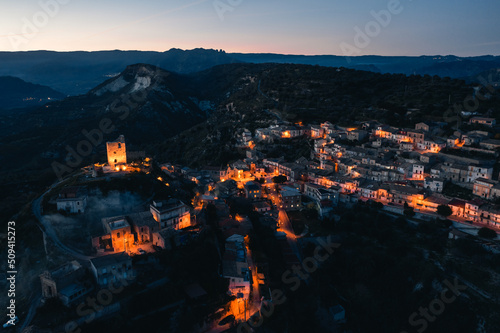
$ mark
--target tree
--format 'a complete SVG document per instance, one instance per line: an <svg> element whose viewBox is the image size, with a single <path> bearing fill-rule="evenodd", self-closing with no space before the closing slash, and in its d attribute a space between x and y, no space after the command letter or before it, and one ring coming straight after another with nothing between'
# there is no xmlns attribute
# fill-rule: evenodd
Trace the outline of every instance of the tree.
<svg viewBox="0 0 500 333"><path fill-rule="evenodd" d="M276 176L272 178L273 183L280 184L281 184L287 181L287 177L283 175L278 175L280 176Z"/></svg>
<svg viewBox="0 0 500 333"><path fill-rule="evenodd" d="M214 204L211 203L207 205L205 213L206 215L207 224L212 226L215 227L217 226L217 220L218 220L217 216L217 212L216 208Z"/></svg>
<svg viewBox="0 0 500 333"><path fill-rule="evenodd" d="M412 210L414 209L410 207L409 209L405 209L404 211L404 215L408 217L413 217L415 214L414 210Z"/></svg>
<svg viewBox="0 0 500 333"><path fill-rule="evenodd" d="M404 205L404 210L403 212L406 217L412 217L416 214L415 213L413 208L409 206L407 202L405 202Z"/></svg>
<svg viewBox="0 0 500 333"><path fill-rule="evenodd" d="M478 234L479 236L484 238L493 239L497 237L497 233L493 230L489 228L485 227L483 227L479 230Z"/></svg>
<svg viewBox="0 0 500 333"><path fill-rule="evenodd" d="M447 205L439 205L437 208L437 213L443 217L445 218L451 215L452 213L452 209Z"/></svg>

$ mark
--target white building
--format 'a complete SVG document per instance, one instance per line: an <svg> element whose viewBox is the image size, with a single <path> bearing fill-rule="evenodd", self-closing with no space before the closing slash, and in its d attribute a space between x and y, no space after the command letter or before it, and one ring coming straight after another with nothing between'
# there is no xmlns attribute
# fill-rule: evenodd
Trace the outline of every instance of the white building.
<svg viewBox="0 0 500 333"><path fill-rule="evenodd" d="M69 213L83 213L87 204L87 192L86 188L82 187L66 187L61 190L56 201L57 210L61 210L65 211Z"/></svg>
<svg viewBox="0 0 500 333"><path fill-rule="evenodd" d="M492 179L493 169L492 167L479 166L469 165L468 168L467 178L467 182L473 183L477 178L479 178Z"/></svg>
<svg viewBox="0 0 500 333"><path fill-rule="evenodd" d="M172 199L165 201L154 201L150 206L150 211L154 218L160 225L161 229L169 228L173 228L177 230L185 228L191 226L191 219L189 207L181 201L177 199Z"/></svg>
<svg viewBox="0 0 500 333"><path fill-rule="evenodd" d="M441 193L443 190L444 184L444 180L441 178L436 178L426 177L424 183L424 188L431 190L431 191Z"/></svg>
<svg viewBox="0 0 500 333"><path fill-rule="evenodd" d="M413 164L412 169L411 178L417 180L423 180L424 178L424 165L420 164Z"/></svg>

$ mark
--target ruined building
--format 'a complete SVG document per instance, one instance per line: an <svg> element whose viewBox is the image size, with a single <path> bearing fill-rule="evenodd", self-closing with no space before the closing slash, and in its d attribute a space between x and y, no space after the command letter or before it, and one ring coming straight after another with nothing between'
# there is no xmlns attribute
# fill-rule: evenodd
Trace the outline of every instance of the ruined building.
<svg viewBox="0 0 500 333"><path fill-rule="evenodd" d="M42 295L44 300L52 298L58 298L66 306L70 306L82 300L84 296L94 288L86 281L85 270L78 261L71 261L50 272L46 271L40 275L40 279L42 288Z"/></svg>

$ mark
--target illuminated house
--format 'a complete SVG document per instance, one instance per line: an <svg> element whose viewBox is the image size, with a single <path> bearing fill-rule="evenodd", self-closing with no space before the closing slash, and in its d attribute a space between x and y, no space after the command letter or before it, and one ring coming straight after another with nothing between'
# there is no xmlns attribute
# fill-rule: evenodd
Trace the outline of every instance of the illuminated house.
<svg viewBox="0 0 500 333"><path fill-rule="evenodd" d="M370 199L374 200L379 199L380 195L380 191L379 190L381 189L380 185L376 182L371 181L367 181L358 186L358 191L362 198Z"/></svg>
<svg viewBox="0 0 500 333"><path fill-rule="evenodd" d="M479 220L480 212L480 207L484 205L484 201L476 199L474 199L465 203L464 217L471 221L476 222L480 221Z"/></svg>
<svg viewBox="0 0 500 333"><path fill-rule="evenodd" d="M485 199L492 199L500 196L500 182L484 178L477 178L474 183L473 190L473 194Z"/></svg>
<svg viewBox="0 0 500 333"><path fill-rule="evenodd" d="M425 195L423 191L416 188L410 186L394 185L390 185L390 190L388 194L388 201L399 204L404 204L405 202L410 205L414 205L420 201L424 200Z"/></svg>
<svg viewBox="0 0 500 333"><path fill-rule="evenodd" d="M70 213L83 213L87 204L87 189L84 187L66 187L61 190L56 201L57 206L57 210L63 210Z"/></svg>
<svg viewBox="0 0 500 333"><path fill-rule="evenodd" d="M253 204L253 209L259 213L264 213L270 211L271 211L271 205L267 202L257 202Z"/></svg>
<svg viewBox="0 0 500 333"><path fill-rule="evenodd" d="M311 138L318 138L323 137L324 133L324 128L323 128L320 126L315 125L311 125Z"/></svg>
<svg viewBox="0 0 500 333"><path fill-rule="evenodd" d="M421 208L432 211L433 212L437 212L438 207L441 205L448 205L448 204L451 200L445 198L437 195L432 195L423 200L419 200L414 206L416 207L414 208Z"/></svg>
<svg viewBox="0 0 500 333"><path fill-rule="evenodd" d="M415 129L417 130L407 130L406 133L407 135L410 139L415 145L420 144L424 144L425 131L419 130Z"/></svg>
<svg viewBox="0 0 500 333"><path fill-rule="evenodd" d="M159 231L159 224L155 220L152 215L150 211L146 211L144 212L136 213L128 215L128 217L132 223L138 243L142 243L149 242L153 241L153 234Z"/></svg>
<svg viewBox="0 0 500 333"><path fill-rule="evenodd" d="M363 130L352 130L354 131L349 131L347 134L347 139L350 141L361 141L365 139L368 136L368 132L367 132Z"/></svg>
<svg viewBox="0 0 500 333"><path fill-rule="evenodd" d="M116 252L129 251L131 246L135 242L135 238L133 232L131 224L127 220L126 216L118 216L114 217L103 218L102 221L106 233L109 237L111 244L112 249Z"/></svg>
<svg viewBox="0 0 500 333"><path fill-rule="evenodd" d="M120 135L114 142L106 142L108 163L111 168L115 169L118 167L117 171L121 169L122 170L126 170L127 158L125 140L123 135Z"/></svg>
<svg viewBox="0 0 500 333"><path fill-rule="evenodd" d="M434 138L425 136L425 138L423 142L418 142L417 144L417 148L421 150L426 150L435 153L437 153L443 149L446 148L446 141L443 140L439 138Z"/></svg>
<svg viewBox="0 0 500 333"><path fill-rule="evenodd" d="M411 168L411 174L407 175L411 178L417 180L423 180L424 178L424 165L420 164L413 164Z"/></svg>
<svg viewBox="0 0 500 333"><path fill-rule="evenodd" d="M479 178L492 179L493 171L493 167L482 165L469 165L468 167L467 178L467 182L471 183L472 182Z"/></svg>
<svg viewBox="0 0 500 333"><path fill-rule="evenodd" d="M255 182L249 181L251 182L247 182L244 187L245 193L247 199L256 200L260 199L261 197L261 189L259 184Z"/></svg>
<svg viewBox="0 0 500 333"><path fill-rule="evenodd" d="M331 190L319 185L309 183L305 183L304 186L304 193L309 197L319 203L323 201L330 201L336 205L338 202L338 192Z"/></svg>
<svg viewBox="0 0 500 333"><path fill-rule="evenodd" d="M465 208L466 202L465 200L458 199L454 198L456 199L452 199L448 204L448 206L452 209L453 215L460 217L464 216L465 212Z"/></svg>
<svg viewBox="0 0 500 333"><path fill-rule="evenodd" d="M160 225L160 229L173 228L177 230L189 227L191 226L191 217L189 207L181 201L177 199L170 199L165 201L154 201L150 206L150 211L154 218Z"/></svg>
<svg viewBox="0 0 500 333"><path fill-rule="evenodd" d="M469 121L470 124L476 124L492 127L496 125L496 119L492 118L476 117L472 117Z"/></svg>
<svg viewBox="0 0 500 333"><path fill-rule="evenodd" d="M285 186L279 194L280 201L279 204L279 208L287 211L296 210L300 209L301 205L301 193L298 191L294 189Z"/></svg>
<svg viewBox="0 0 500 333"><path fill-rule="evenodd" d="M495 227L500 227L500 207L496 205L488 204L483 201L479 199L474 199L465 203L465 210L464 217L474 222L491 225Z"/></svg>
<svg viewBox="0 0 500 333"><path fill-rule="evenodd" d="M125 252L111 254L90 259L91 266L91 270L98 284L102 288L106 288L111 285L119 287L128 285L131 281L135 279L135 272L132 267L132 261L129 255Z"/></svg>
<svg viewBox="0 0 500 333"><path fill-rule="evenodd" d="M205 166L199 170L203 173L208 174L214 181L218 182L222 179L225 179L227 176L227 166L226 168L213 166Z"/></svg>

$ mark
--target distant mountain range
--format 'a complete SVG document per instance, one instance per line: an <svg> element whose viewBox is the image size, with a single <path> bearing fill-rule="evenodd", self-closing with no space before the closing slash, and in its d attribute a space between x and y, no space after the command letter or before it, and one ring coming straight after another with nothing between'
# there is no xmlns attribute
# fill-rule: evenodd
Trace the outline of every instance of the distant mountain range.
<svg viewBox="0 0 500 333"><path fill-rule="evenodd" d="M27 52L0 52L0 75L14 76L30 82L48 86L69 95L84 94L107 78L117 75L127 66L138 63L148 63L172 72L183 74L195 73L217 65L237 63L280 63L318 65L329 67L342 67L384 73L393 73L426 75L437 75L443 77L460 78L473 81L478 74L500 68L500 56L459 57L453 56L388 57L384 56L368 56L350 57L325 55L311 56L295 55L226 53L221 50L194 49L188 50L172 49L164 52L126 51L72 52L33 51Z"/></svg>
<svg viewBox="0 0 500 333"><path fill-rule="evenodd" d="M62 99L67 96L49 87L26 82L18 78L10 76L6 76L4 77L0 77L0 110L29 107L32 106L42 105L52 100Z"/></svg>

